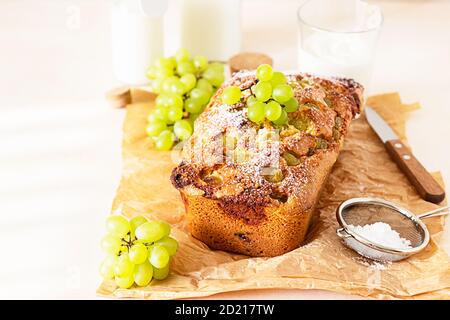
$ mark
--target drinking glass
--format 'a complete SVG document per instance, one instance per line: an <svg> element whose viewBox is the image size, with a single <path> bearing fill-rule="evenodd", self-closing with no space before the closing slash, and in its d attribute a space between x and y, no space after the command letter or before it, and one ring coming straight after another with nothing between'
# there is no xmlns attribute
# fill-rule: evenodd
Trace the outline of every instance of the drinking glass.
<svg viewBox="0 0 450 320"><path fill-rule="evenodd" d="M383 18L381 11L378 7L359 0L307 0L298 10L299 35L298 48L298 66L300 71L325 76L336 76L352 78L364 85L367 89L370 81L376 45Z"/></svg>

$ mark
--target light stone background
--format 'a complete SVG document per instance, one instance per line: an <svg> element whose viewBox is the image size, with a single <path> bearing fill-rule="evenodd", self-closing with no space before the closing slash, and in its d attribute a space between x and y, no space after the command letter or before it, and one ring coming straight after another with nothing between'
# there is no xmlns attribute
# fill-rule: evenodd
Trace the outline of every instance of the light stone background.
<svg viewBox="0 0 450 320"><path fill-rule="evenodd" d="M2 255L0 262L0 298L96 298L95 289L101 280L97 271L102 256L98 244L104 230L103 224L120 178L121 164L120 154L121 132L124 110L110 109L103 98L106 90L116 85L111 67L107 4L106 0L1 0L0 5L0 232ZM408 137L415 153L430 171L440 170L450 185L449 139L450 135L450 108L448 96L450 89L450 1L385 0L376 2L381 6L385 16L374 73L371 93L399 91L405 103L420 101L423 108L412 115L407 126ZM263 51L273 56L278 69L296 68L297 32L296 9L302 1L286 0L243 0L243 50ZM328 299L353 297L315 290L262 290L217 295L221 298ZM450 234L448 226L442 245L450 249ZM166 24L172 36L177 23L174 18ZM168 52L176 48L176 36L168 40ZM177 11L172 2L170 12Z"/></svg>

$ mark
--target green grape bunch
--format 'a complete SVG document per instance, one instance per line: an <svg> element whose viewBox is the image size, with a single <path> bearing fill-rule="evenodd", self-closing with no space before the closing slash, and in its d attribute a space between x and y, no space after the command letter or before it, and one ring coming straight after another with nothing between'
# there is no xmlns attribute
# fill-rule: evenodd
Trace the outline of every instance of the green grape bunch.
<svg viewBox="0 0 450 320"><path fill-rule="evenodd" d="M163 280L169 275L169 266L170 260L176 253L178 249L178 242L173 238L169 236L171 230L170 225L162 221L151 221L142 216L137 216L129 220L120 215L112 215L107 218L106 223L107 235L102 238L101 246L107 256L100 265L100 274L105 279L114 279L117 286L128 289L134 284L141 286L146 286L150 283L152 279Z"/></svg>
<svg viewBox="0 0 450 320"><path fill-rule="evenodd" d="M157 59L155 63L147 70L147 76L151 81L151 90L158 95L155 102L157 107L149 113L146 131L148 136L154 140L154 145L157 150L171 150L176 142L188 139L193 134L193 124L198 115L205 109L211 98L224 81L224 65L216 62L209 62L207 57L198 55L191 58L189 52L185 49L179 49L174 56L170 57Z"/></svg>
<svg viewBox="0 0 450 320"><path fill-rule="evenodd" d="M262 122L266 119L276 125L280 126L288 123L288 113L297 111L299 107L298 101L295 99L292 87L288 84L285 76L282 72L274 71L270 65L266 64L261 64L256 71L256 77L258 81L250 90L251 94L246 98L246 114L248 119L253 122L258 124ZM242 96L242 92L238 86L231 86L224 89L221 95L222 102L226 104L233 105L241 101Z"/></svg>

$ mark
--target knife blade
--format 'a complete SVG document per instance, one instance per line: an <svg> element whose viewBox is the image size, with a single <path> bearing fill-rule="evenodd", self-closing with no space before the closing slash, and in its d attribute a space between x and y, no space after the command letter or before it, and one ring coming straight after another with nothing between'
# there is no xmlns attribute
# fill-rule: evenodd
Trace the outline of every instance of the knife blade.
<svg viewBox="0 0 450 320"><path fill-rule="evenodd" d="M373 108L366 106L365 109L366 118L369 124L383 143L392 160L396 163L399 168L407 177L421 197L425 200L435 203L440 203L445 197L445 192L444 190L424 167L414 156L411 151L399 138L392 129L386 122Z"/></svg>

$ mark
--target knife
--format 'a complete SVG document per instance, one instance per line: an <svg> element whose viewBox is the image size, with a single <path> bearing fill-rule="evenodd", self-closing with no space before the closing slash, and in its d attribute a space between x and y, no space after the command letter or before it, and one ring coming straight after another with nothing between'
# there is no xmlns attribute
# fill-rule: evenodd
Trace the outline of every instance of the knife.
<svg viewBox="0 0 450 320"><path fill-rule="evenodd" d="M367 106L365 108L365 112L367 120L370 125L384 144L386 149L392 160L396 163L399 168L407 177L421 197L428 202L439 203L445 198L445 191L436 181L417 159L413 156L412 151L408 149L391 128L385 121L375 110Z"/></svg>

